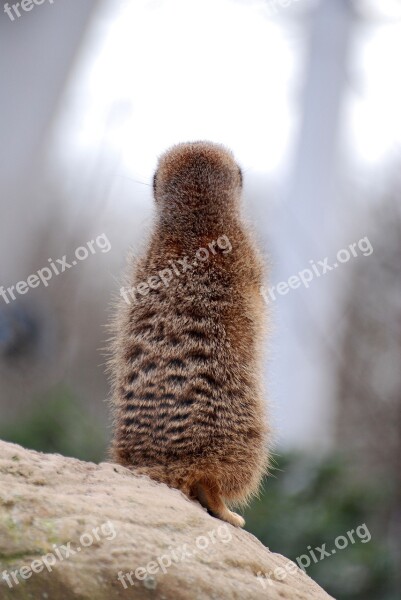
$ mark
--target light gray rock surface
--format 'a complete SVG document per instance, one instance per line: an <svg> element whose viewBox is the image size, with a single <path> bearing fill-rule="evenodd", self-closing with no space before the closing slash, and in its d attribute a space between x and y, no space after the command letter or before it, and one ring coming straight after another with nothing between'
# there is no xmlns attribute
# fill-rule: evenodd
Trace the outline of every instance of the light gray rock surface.
<svg viewBox="0 0 401 600"><path fill-rule="evenodd" d="M125 468L109 463L97 465L58 455L47 455L24 449L16 445L0 441L0 600L89 600L140 599L181 600L267 599L322 600L331 598L295 565L281 555L272 553L252 535L213 518L197 503L190 501L177 491L143 477L138 477Z"/></svg>

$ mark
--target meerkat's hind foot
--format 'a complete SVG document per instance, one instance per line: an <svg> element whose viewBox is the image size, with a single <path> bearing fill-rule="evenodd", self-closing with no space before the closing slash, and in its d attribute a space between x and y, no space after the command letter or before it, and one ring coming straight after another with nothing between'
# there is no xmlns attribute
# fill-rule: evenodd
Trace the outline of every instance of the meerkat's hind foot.
<svg viewBox="0 0 401 600"><path fill-rule="evenodd" d="M214 490L212 486L204 483L198 483L195 489L196 489L195 495L201 505L207 509L211 515L229 523L236 527L244 527L245 521L242 516L235 513L228 509L219 493Z"/></svg>
<svg viewBox="0 0 401 600"><path fill-rule="evenodd" d="M226 506L226 511L221 515L223 516L217 515L215 516L217 516L223 520L231 524L236 527L241 527L242 529L245 525L245 519L240 515L232 511L230 511Z"/></svg>

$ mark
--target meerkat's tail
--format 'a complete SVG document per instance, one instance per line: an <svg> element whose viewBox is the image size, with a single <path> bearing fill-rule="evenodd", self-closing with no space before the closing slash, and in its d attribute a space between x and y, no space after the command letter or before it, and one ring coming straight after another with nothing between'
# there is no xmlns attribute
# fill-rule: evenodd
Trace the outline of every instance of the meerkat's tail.
<svg viewBox="0 0 401 600"><path fill-rule="evenodd" d="M136 475L145 475L157 482L164 483L170 487L180 490L184 494L191 500L197 500L211 515L229 523L237 527L243 527L246 521L239 515L229 509L224 502L220 487L217 482L205 477L204 472L192 472L190 476L187 468L183 469L171 468L155 465L155 466L131 468Z"/></svg>
<svg viewBox="0 0 401 600"><path fill-rule="evenodd" d="M135 474L140 476L143 475L147 476L156 482L163 483L170 487L181 490L186 496L192 499L194 498L192 491L192 481L188 477L188 472L185 470L169 468L170 467L159 465L152 466L137 466L139 467L131 466L130 468Z"/></svg>

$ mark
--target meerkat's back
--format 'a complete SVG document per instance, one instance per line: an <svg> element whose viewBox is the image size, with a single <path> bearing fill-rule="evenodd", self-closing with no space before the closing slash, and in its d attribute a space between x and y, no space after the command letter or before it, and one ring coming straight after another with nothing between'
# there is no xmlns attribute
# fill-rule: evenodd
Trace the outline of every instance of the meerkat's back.
<svg viewBox="0 0 401 600"><path fill-rule="evenodd" d="M262 386L261 350L264 328L264 310L260 290L262 283L262 264L251 237L242 221L240 205L242 175L230 152L220 146L203 141L175 146L161 158L154 180L154 190L157 212L151 238L146 252L133 268L128 288L121 290L124 298L118 315L112 363L115 416L115 429L112 453L117 462L181 490L192 498L197 498L213 514L235 525L243 525L243 518L227 509L225 502L244 502L256 491L267 465L267 433Z"/></svg>

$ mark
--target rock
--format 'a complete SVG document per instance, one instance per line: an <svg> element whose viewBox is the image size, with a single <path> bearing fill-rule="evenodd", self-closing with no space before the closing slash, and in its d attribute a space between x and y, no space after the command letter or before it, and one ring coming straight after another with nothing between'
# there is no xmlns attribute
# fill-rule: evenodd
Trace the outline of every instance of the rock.
<svg viewBox="0 0 401 600"><path fill-rule="evenodd" d="M272 553L253 536L212 517L197 503L190 501L178 491L136 475L127 469L111 463L93 464L57 455L46 455L0 441L0 599L5 600L71 600L158 599L162 600L287 599L302 600L329 599L328 595L293 563L280 555Z"/></svg>

